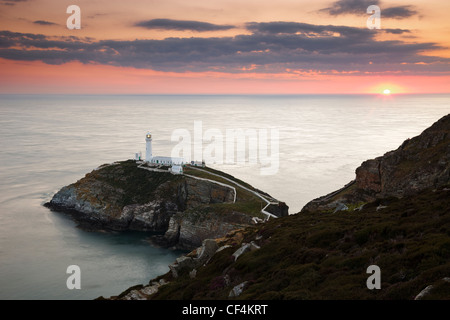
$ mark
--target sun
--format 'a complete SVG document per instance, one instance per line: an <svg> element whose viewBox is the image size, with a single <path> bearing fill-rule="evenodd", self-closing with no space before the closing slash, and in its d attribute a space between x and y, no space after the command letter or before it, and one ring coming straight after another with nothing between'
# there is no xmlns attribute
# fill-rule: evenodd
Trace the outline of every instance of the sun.
<svg viewBox="0 0 450 320"><path fill-rule="evenodd" d="M409 92L407 88L400 85L392 81L382 81L384 82L379 82L371 87L368 88L368 93L386 97L390 97L395 96L399 94L405 94Z"/></svg>

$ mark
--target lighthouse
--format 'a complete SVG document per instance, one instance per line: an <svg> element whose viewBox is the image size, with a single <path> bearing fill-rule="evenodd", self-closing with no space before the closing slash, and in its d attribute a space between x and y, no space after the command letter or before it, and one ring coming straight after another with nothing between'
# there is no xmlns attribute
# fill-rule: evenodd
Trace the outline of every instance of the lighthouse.
<svg viewBox="0 0 450 320"><path fill-rule="evenodd" d="M183 166L186 162L184 158L173 157L161 156L153 156L152 151L152 136L150 132L146 132L146 152L145 161L152 166L164 166L171 167L174 165ZM182 173L182 168L180 171L180 168L175 168L173 172ZM136 160L137 158L139 156L136 156Z"/></svg>
<svg viewBox="0 0 450 320"><path fill-rule="evenodd" d="M152 158L152 136L150 132L147 132L146 137L146 160L147 162L151 162Z"/></svg>

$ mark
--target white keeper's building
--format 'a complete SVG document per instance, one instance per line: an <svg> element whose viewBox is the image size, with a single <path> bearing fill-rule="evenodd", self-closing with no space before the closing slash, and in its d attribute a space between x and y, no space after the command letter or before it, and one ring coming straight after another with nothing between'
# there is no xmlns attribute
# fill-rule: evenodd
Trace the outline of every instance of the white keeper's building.
<svg viewBox="0 0 450 320"><path fill-rule="evenodd" d="M146 137L146 156L145 161L149 163L158 165L171 166L173 170L171 171L178 173L182 173L182 166L187 163L186 162L184 158L175 157L155 156L152 155L152 136L150 132L147 132ZM177 166L174 168L172 167Z"/></svg>

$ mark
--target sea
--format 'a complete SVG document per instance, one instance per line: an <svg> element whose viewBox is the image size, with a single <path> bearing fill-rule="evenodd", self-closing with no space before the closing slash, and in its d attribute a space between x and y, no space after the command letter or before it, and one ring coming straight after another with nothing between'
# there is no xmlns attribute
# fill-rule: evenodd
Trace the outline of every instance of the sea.
<svg viewBox="0 0 450 320"><path fill-rule="evenodd" d="M169 266L182 252L153 246L148 240L148 234L136 232L91 232L80 229L70 217L43 207L60 188L76 181L103 164L135 158L137 152L145 156L145 134L151 131L153 155L171 156L175 150L182 149L182 155L195 160L209 159L206 164L235 176L287 204L290 214L297 214L308 201L336 190L354 179L356 168L364 161L395 149L406 139L416 136L450 111L450 95L300 95L296 96L262 95L199 96L195 95L0 95L0 299L92 299L117 295L131 286L148 283L152 279L169 271ZM72 265L79 265L81 289L69 289L67 268ZM239 147L227 136L227 132L249 132L258 134ZM248 151L244 158L237 157L242 148Z"/></svg>

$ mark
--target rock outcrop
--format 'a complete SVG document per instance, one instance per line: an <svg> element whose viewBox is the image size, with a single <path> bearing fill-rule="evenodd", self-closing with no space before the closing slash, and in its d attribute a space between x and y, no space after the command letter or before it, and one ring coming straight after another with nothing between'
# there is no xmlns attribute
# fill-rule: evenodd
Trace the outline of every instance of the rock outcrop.
<svg viewBox="0 0 450 320"><path fill-rule="evenodd" d="M333 210L341 204L359 204L390 197L398 198L416 194L428 188L438 188L448 184L450 180L450 114L435 123L420 135L411 139L406 140L397 150L391 151L382 156L364 162L356 170L356 179L340 190L329 195L310 201L301 211L314 211L318 210L327 211Z"/></svg>
<svg viewBox="0 0 450 320"><path fill-rule="evenodd" d="M445 291L443 290L449 291L450 285L450 277L446 277L439 280L433 285L429 285L419 293L414 299L415 300L433 300L437 298L434 295L436 291ZM439 297L439 293L438 292L437 297Z"/></svg>
<svg viewBox="0 0 450 320"><path fill-rule="evenodd" d="M126 161L102 166L88 174L77 182L61 189L46 206L54 210L68 212L78 221L83 228L148 231L161 234L153 239L159 244L190 250L201 245L204 239L221 237L231 230L251 225L254 215L241 212L234 205L235 192L233 188L203 179L197 179L183 175L174 175L168 172L151 171L141 167L134 161ZM287 206L281 202L279 207L274 206L274 215L287 215ZM221 206L221 210L216 210L216 206Z"/></svg>
<svg viewBox="0 0 450 320"><path fill-rule="evenodd" d="M167 231L164 236L164 241L166 241L168 246L175 244L181 249L190 249L199 245L204 239L215 238L219 235L223 236L230 231L244 227L252 224L252 217L242 213L233 211L225 214L221 214L214 212L208 212L204 213L200 212L189 212L179 213L171 217Z"/></svg>

